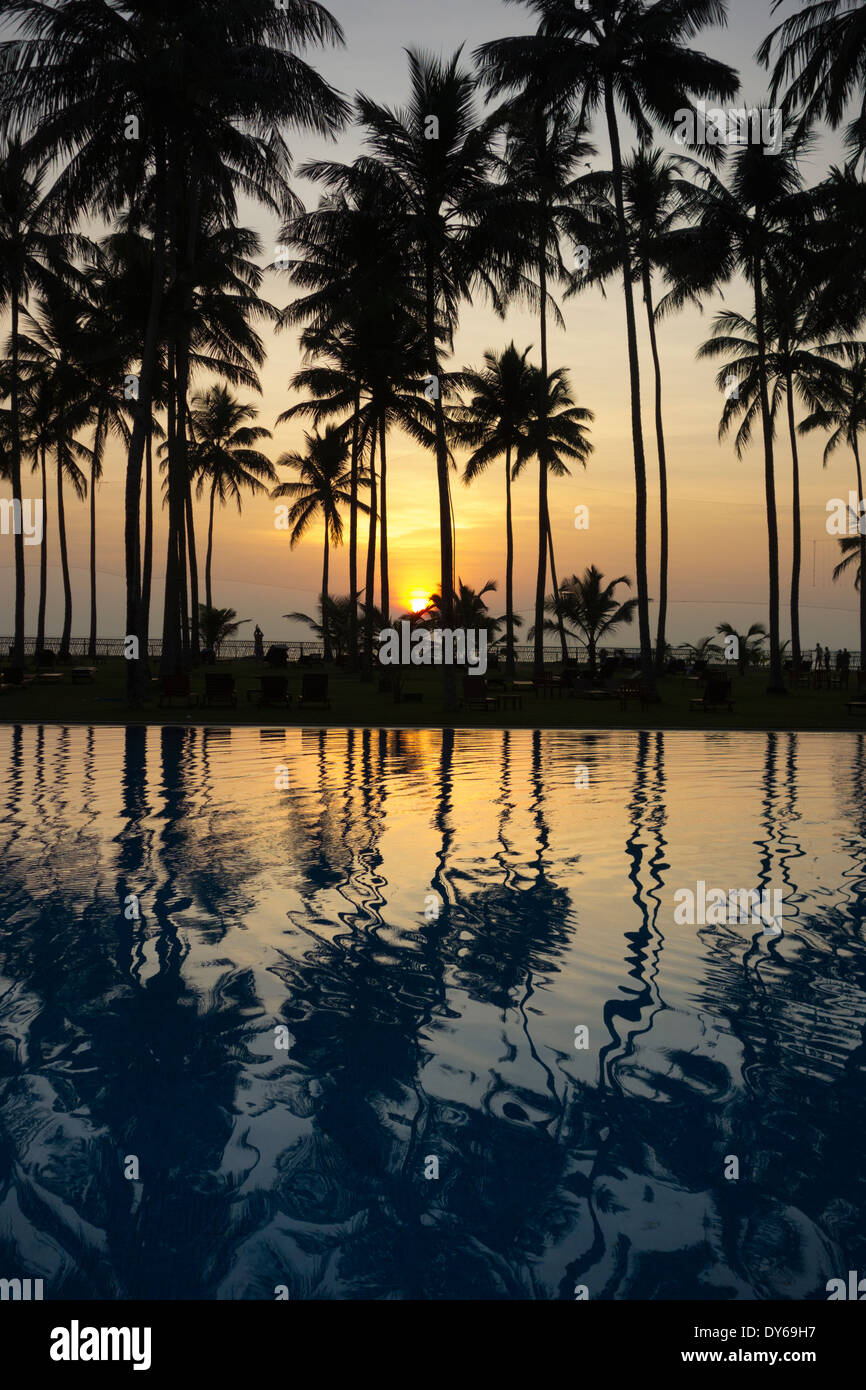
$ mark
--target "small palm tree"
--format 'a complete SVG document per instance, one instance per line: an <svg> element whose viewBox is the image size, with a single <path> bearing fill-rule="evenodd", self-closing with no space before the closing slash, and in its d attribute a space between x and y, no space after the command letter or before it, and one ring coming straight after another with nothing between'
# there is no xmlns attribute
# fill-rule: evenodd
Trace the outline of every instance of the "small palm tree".
<svg viewBox="0 0 866 1390"><path fill-rule="evenodd" d="M246 490L253 495L267 492L267 485L277 482L277 474L269 459L253 447L261 438L271 438L270 431L261 426L254 426L244 423L256 418L257 410L252 405L239 402L225 386L215 386L206 392L194 395L190 415L190 427L193 443L190 453L190 469L198 473L197 496L201 497L209 483L209 519L206 564L206 608L212 609L212 565L214 512L216 500L222 505L230 498L234 498L239 514L242 509L242 492Z"/></svg>
<svg viewBox="0 0 866 1390"><path fill-rule="evenodd" d="M459 578L454 598L453 617L454 626L465 631L486 631L489 644L495 641L499 630L504 624L504 617L493 617L484 601L484 595L496 591L497 587L495 580L488 580L480 590L476 591ZM416 621L432 627L448 627L442 593L437 591L431 594L427 607L419 614L414 615ZM515 615L514 622L516 626L521 625L522 620Z"/></svg>
<svg viewBox="0 0 866 1390"><path fill-rule="evenodd" d="M238 620L235 609L227 608L215 608L206 604L199 604L199 625L207 650L212 650L217 658L223 643L233 637L241 625L248 623L251 619Z"/></svg>
<svg viewBox="0 0 866 1390"><path fill-rule="evenodd" d="M721 650L718 644L714 640L713 635L707 635L698 639L696 643L687 644L693 655L693 661L705 661L718 654Z"/></svg>
<svg viewBox="0 0 866 1390"><path fill-rule="evenodd" d="M716 632L720 635L736 639L736 649L739 674L743 675L749 665L761 665L764 658L763 646L768 641L769 635L767 628L761 623L752 623L745 633L738 632L734 626L726 621L717 626Z"/></svg>
<svg viewBox="0 0 866 1390"><path fill-rule="evenodd" d="M357 611L357 595L353 606L351 594L337 597L331 596L320 598L318 619L301 612L294 612L282 615L288 620L305 623L324 644L329 642L337 661L341 661L351 648L352 613Z"/></svg>
<svg viewBox="0 0 866 1390"><path fill-rule="evenodd" d="M280 483L272 492L272 497L292 499L287 518L290 528L290 547L294 548L318 515L324 520L324 552L320 605L324 613L328 608L329 546L342 544L343 524L339 508L351 503L350 445L345 428L328 425L323 434L305 432L306 453L291 452L283 454L278 461L278 467L292 468L297 472L299 480ZM323 635L325 660L332 658L329 624L325 621Z"/></svg>
<svg viewBox="0 0 866 1390"><path fill-rule="evenodd" d="M630 587L630 580L624 575L604 583L604 574L591 564L580 578L575 574L565 581L557 597L550 596L544 605L549 613L561 613L564 624L587 646L590 674L595 676L597 668L597 650L599 641L619 626L632 623L638 604L637 597L621 603L614 592L621 584ZM555 630L557 624L549 620L545 624L549 630Z"/></svg>

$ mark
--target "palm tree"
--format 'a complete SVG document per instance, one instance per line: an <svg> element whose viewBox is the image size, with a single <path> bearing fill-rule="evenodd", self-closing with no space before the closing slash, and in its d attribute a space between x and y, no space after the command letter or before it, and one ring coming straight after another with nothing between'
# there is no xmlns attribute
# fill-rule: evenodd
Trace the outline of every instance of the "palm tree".
<svg viewBox="0 0 866 1390"><path fill-rule="evenodd" d="M453 608L453 625L465 631L485 631L489 643L495 642L499 630L504 624L506 618L491 616L483 596L498 589L495 580L488 580L478 592L458 578ZM442 593L436 590L430 597L427 607L419 614L413 614L416 624L438 628L448 628L448 622L445 616L445 605ZM515 616L514 625L520 625L522 620Z"/></svg>
<svg viewBox="0 0 866 1390"><path fill-rule="evenodd" d="M734 153L732 170L727 186L703 166L695 166L696 177L685 193L690 211L717 248L714 258L720 284L738 269L749 283L753 295L756 359L756 384L763 440L765 497L768 538L770 675L769 694L786 694L781 661L778 523L776 505L773 419L769 401L768 286L778 285L786 274L803 273L805 228L811 216L810 198L802 193L802 178L797 165L798 146L786 137L776 153L755 144L742 146Z"/></svg>
<svg viewBox="0 0 866 1390"><path fill-rule="evenodd" d="M584 467L594 448L588 438L588 426L594 418L593 411L575 404L565 369L559 368L548 375L543 407L539 411L539 401L542 396L537 384L540 373L533 368L535 383L535 401L524 441L519 444L512 475L517 478L531 457L543 459L545 475L571 476L565 460L576 461ZM546 541L550 562L554 602L557 602L558 589L551 523L547 512ZM564 619L560 613L557 624L563 663L568 659ZM538 635L535 631L535 652L538 652Z"/></svg>
<svg viewBox="0 0 866 1390"><path fill-rule="evenodd" d="M329 641L334 657L339 663L351 648L351 614L353 606L357 614L357 594L353 605L351 594L337 597L330 596L325 600L319 599L319 619L300 612L294 612L283 615L287 620L306 623L325 646Z"/></svg>
<svg viewBox="0 0 866 1390"><path fill-rule="evenodd" d="M769 634L766 627L758 622L752 623L745 633L739 633L734 626L727 622L717 625L716 632L720 635L734 638L736 642L738 668L740 675L744 674L748 665L757 664L762 653L763 644L768 640Z"/></svg>
<svg viewBox="0 0 866 1390"><path fill-rule="evenodd" d="M782 116L785 121L796 118L798 131L802 133L824 119L834 131L838 129L852 103L859 101L859 110L846 128L845 143L857 159L866 152L866 13L859 0L814 0L771 31L758 50L757 59L769 69L774 48L777 52L771 76L770 100L774 105L783 89Z"/></svg>
<svg viewBox="0 0 866 1390"><path fill-rule="evenodd" d="M279 326L306 324L301 343L305 356L321 364L295 378L292 385L310 390L315 400L297 409L318 423L334 415L352 417L351 475L349 516L350 656L358 661L358 537L362 393L369 384L370 349L374 323L388 316L423 322L423 300L399 237L400 221L391 206L392 193L383 188L374 165L361 174L344 166L312 164L301 169L301 174L350 191L327 195L315 211L292 217L281 233L281 266L287 269L293 283L307 291L284 309ZM387 545L383 549L383 578L387 589ZM298 259L288 259L289 247L298 253Z"/></svg>
<svg viewBox="0 0 866 1390"><path fill-rule="evenodd" d="M864 497L859 437L866 427L866 345L858 342L833 348L834 353L842 359L827 372L816 393L820 402L800 424L799 431L805 434L820 429L829 432L823 455L825 468L836 449L845 444L851 449L855 463L858 501ZM861 585L859 618L861 662L865 661L866 645L866 586ZM853 538L859 550L858 573L866 573L866 534L860 532L858 523L858 536ZM841 573L847 566L844 561L836 570Z"/></svg>
<svg viewBox="0 0 866 1390"><path fill-rule="evenodd" d="M707 635L698 639L696 643L687 644L693 655L694 661L705 661L718 654L721 650L712 635Z"/></svg>
<svg viewBox="0 0 866 1390"><path fill-rule="evenodd" d="M28 153L17 136L5 139L0 149L0 309L9 304L11 319L9 392L10 404L10 440L9 473L13 498L22 499L19 357L20 339L19 325L21 309L31 287L48 290L58 274L69 271L65 256L83 240L60 235L54 218L45 203L43 186L49 161L41 163ZM15 594L12 660L17 665L24 665L25 578L24 538L20 527L14 535Z"/></svg>
<svg viewBox="0 0 866 1390"><path fill-rule="evenodd" d="M96 412L88 391L88 383L83 361L85 341L82 322L86 307L84 301L70 289L55 280L44 289L24 316L28 332L20 337L21 359L26 371L31 364L50 377L48 388L49 413L47 437L55 448L57 491L57 509L64 596L64 620L60 648L61 657L69 656L72 616L72 600L65 512L64 480L69 482L80 501L87 496L87 481L76 460L92 459L92 452L76 439L77 432L93 421Z"/></svg>
<svg viewBox="0 0 866 1390"><path fill-rule="evenodd" d="M235 609L227 608L216 608L202 603L199 607L199 625L207 650L213 651L214 655L218 660L221 647L224 642L233 638L240 626L251 621L250 619L238 620Z"/></svg>
<svg viewBox="0 0 866 1390"><path fill-rule="evenodd" d="M573 633L587 646L590 675L595 676L597 671L597 650L599 641L619 626L632 623L638 604L637 597L620 603L614 591L621 585L630 586L630 580L624 575L604 583L604 574L591 564L581 577L573 575L563 583L558 599L552 595L546 602L546 611L555 614L560 611ZM556 626L548 620L548 629Z"/></svg>
<svg viewBox="0 0 866 1390"><path fill-rule="evenodd" d="M539 440L538 553L536 578L534 666L538 673L543 669L543 616L550 531L546 429L548 364L547 329L549 309L561 324L559 311L549 294L548 285L567 278L561 252L561 240L567 232L576 240L584 225L576 206L581 200L580 181L573 172L595 149L585 140L582 126L561 106L551 106L548 98L534 96L531 83L527 91L503 110L507 146L500 167L510 201L521 209L519 225L525 239L526 252L514 265L509 286L538 299L541 369L535 378L538 395L536 414ZM530 292L520 273L525 269L537 276L537 289ZM565 657L564 632L560 632Z"/></svg>
<svg viewBox="0 0 866 1390"><path fill-rule="evenodd" d="M528 427L536 402L536 381L533 369L527 361L529 346L521 354L513 342L499 354L490 349L484 353L484 368L477 370L467 367L460 377L460 386L473 394L468 404L450 407L450 420L457 440L475 446L465 466L464 482L470 485L492 462L505 457L506 509L506 559L505 614L506 673L513 676L515 666L514 645L515 622L513 592L514 543L512 515L512 466L520 445L525 442Z"/></svg>
<svg viewBox="0 0 866 1390"><path fill-rule="evenodd" d="M819 384L834 367L820 346L815 350L808 345L814 341L812 293L788 278L785 284L771 270L766 282L766 371L770 413L774 433L776 420L784 402L792 459L793 481L793 528L790 608L792 653L795 670L800 667L799 596L802 539L801 532L799 457L794 403L796 396L812 410L819 405ZM718 435L723 439L735 421L739 421L736 437L737 458L742 458L751 438L752 428L761 413L760 360L757 349L758 333L756 321L731 309L716 314L709 339L699 348L698 358L726 358L716 378L716 385L727 393Z"/></svg>
<svg viewBox="0 0 866 1390"><path fill-rule="evenodd" d="M643 679L650 690L656 689L649 615L646 471L641 417L639 364L617 100L635 126L640 144L651 141L654 122L673 135L681 111L693 108L693 98L724 100L734 96L740 83L729 66L685 45L705 26L724 21L726 10L723 0L667 0L663 6L639 0L588 0L578 8L561 4L563 0L524 0L530 10L540 17L536 35L511 37L486 44L478 52L482 75L494 92L531 88L540 99L543 91L568 98L584 120L602 106L611 152L619 254L625 302L636 498L636 579Z"/></svg>
<svg viewBox="0 0 866 1390"><path fill-rule="evenodd" d="M252 495L267 493L268 487L279 480L271 461L253 446L261 439L272 437L265 427L246 424L257 417L256 407L238 401L225 385L216 385L193 397L190 415L190 427L193 444L190 453L190 469L198 478L196 491L199 499L208 488L209 516L205 579L207 610L212 608L212 568L214 513L216 501L223 507L230 498L235 500L239 514L242 510L242 495L245 490Z"/></svg>
<svg viewBox="0 0 866 1390"><path fill-rule="evenodd" d="M356 106L371 154L353 167L355 185L368 181L374 166L387 193L386 204L412 263L424 300L424 343L432 400L437 476L444 622L451 625L453 612L454 554L446 424L439 382L441 374L439 352L440 326L452 332L461 298L467 297L475 283L493 288L489 270L494 259L491 223L483 217L490 210L493 130L489 123L477 124L473 114L474 78L460 67L460 52L447 61L409 50L410 94L408 107L395 112L362 95ZM456 708L456 677L452 667L444 667L444 699L447 712ZM333 165L330 185L346 192L347 174ZM438 138L427 138L431 119L437 123ZM322 177L330 171L321 165Z"/></svg>
<svg viewBox="0 0 866 1390"><path fill-rule="evenodd" d="M0 105L0 133L12 124L29 132L27 147L34 159L62 157L65 161L50 200L70 220L93 205L107 218L129 201L152 208L154 255L147 326L141 350L138 404L127 463L125 540L127 580L127 633L140 634L141 581L139 545L140 483L151 404L167 264L188 300L192 284L187 272L196 256L197 205L207 198L219 206L225 223L234 222L239 188L280 216L287 210L290 157L280 127L300 127L328 136L341 128L349 111L344 101L298 55L304 45L342 42L342 30L324 6L256 0L220 5L194 0L180 6L157 6L137 0L121 11L109 5L81 6L74 0L50 6L19 5L25 13L22 35L0 45L4 81ZM172 488L172 525L176 535L186 479L183 429ZM136 660L129 663L128 690L134 700L141 696L142 670ZM181 395L185 397L185 352L179 362ZM145 138L123 138L128 129Z"/></svg>
<svg viewBox="0 0 866 1390"><path fill-rule="evenodd" d="M305 453L287 452L278 459L278 467L287 467L296 470L299 480L281 483L272 490L272 497L293 499L287 518L290 528L290 545L293 549L319 514L324 523L324 546L321 601L323 613L328 605L329 554L330 546L342 544L343 524L339 509L350 502L349 486L352 474L346 467L350 451L345 429L328 425L323 434L305 432ZM325 623L324 638L324 653L326 661L331 659L330 630Z"/></svg>
<svg viewBox="0 0 866 1390"><path fill-rule="evenodd" d="M633 280L641 289L647 320L655 389L655 426L659 474L660 544L659 571L659 596L655 651L656 671L661 673L666 647L667 597L669 561L669 531L667 457L664 432L661 364L656 329L661 318L689 302L700 305L700 292L712 288L716 272L700 227L688 225L685 219L682 164L676 157L667 157L660 149L638 148L623 164L623 188ZM589 198L588 264L576 271L569 293L621 274L616 213L612 174L589 174L584 181ZM654 277L659 272L669 288L657 303L654 294Z"/></svg>

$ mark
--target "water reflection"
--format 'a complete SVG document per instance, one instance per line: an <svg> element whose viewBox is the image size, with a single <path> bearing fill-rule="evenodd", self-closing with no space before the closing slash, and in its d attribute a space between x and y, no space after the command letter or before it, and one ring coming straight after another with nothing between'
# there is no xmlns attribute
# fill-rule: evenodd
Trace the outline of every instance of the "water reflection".
<svg viewBox="0 0 866 1390"><path fill-rule="evenodd" d="M3 1273L44 1278L49 1297L272 1298L280 1285L294 1298L572 1298L579 1284L594 1298L824 1298L826 1280L866 1266L864 1195L866 1012L864 737L857 735L582 734L538 731L87 729L0 727L3 876L0 888L0 1254ZM776 938L749 924L675 926L672 894L697 882L784 890L784 933ZM588 786L575 786L575 764L588 768Z"/></svg>

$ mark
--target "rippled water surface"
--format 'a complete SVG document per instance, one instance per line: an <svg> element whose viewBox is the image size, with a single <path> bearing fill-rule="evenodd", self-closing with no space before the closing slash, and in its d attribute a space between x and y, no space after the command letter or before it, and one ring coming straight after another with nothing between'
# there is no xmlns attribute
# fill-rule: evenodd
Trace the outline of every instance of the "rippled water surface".
<svg viewBox="0 0 866 1390"><path fill-rule="evenodd" d="M761 734L15 728L0 728L0 1276L43 1277L46 1297L274 1299L278 1288L293 1298L573 1298L579 1285L593 1298L826 1298L826 1280L866 1269L866 876L866 743L861 735ZM674 894L702 880L710 887L782 891L781 935L752 924L676 925Z"/></svg>

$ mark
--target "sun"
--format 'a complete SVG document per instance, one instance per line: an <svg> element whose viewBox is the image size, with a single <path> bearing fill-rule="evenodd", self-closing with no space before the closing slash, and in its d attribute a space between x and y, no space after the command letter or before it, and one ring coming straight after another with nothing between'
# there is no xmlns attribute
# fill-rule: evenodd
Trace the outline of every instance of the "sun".
<svg viewBox="0 0 866 1390"><path fill-rule="evenodd" d="M418 613L424 610L428 606L429 596L426 591L419 589L415 589L411 591L409 603L412 613Z"/></svg>

